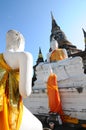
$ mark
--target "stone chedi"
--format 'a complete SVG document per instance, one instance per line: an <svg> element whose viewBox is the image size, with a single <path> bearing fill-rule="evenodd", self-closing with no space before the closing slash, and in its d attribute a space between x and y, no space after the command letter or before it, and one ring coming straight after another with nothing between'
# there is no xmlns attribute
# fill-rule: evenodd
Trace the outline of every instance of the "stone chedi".
<svg viewBox="0 0 86 130"><path fill-rule="evenodd" d="M57 76L58 85L61 98L62 106L63 110L65 114L66 115L70 115L70 117L79 119L80 120L85 120L86 122L86 99L85 101L86 93L86 75L84 73L82 58L78 56L79 57L75 56L77 57L72 57L68 58L66 57L66 58L62 60L58 60L54 62L49 62L51 61L40 63L36 68L36 73L37 79L34 84L33 89L34 93L37 90L42 92L42 91L46 90L46 83L50 73L50 69L51 67L53 71ZM48 112L48 105L47 95L46 97L46 108ZM50 43L54 45L56 44L56 41L54 40ZM42 108L42 107L44 104L40 107ZM50 57L46 58L49 59L49 58ZM52 47L51 45L50 47ZM66 53L64 54L66 55ZM50 56L49 54L48 56Z"/></svg>
<svg viewBox="0 0 86 130"><path fill-rule="evenodd" d="M36 80L36 76L35 71L36 73L36 67L39 63L44 62L43 56L41 50L41 48L39 48L39 52L37 62L36 60L36 65L33 66L34 74L33 75L32 82L32 86L34 86L34 81Z"/></svg>
<svg viewBox="0 0 86 130"><path fill-rule="evenodd" d="M48 76L49 78L51 67L53 71L57 76L58 85L61 98L62 106L63 110L66 115L70 115L70 117L80 119L78 120L82 122L82 119L86 124L86 99L85 101L86 93L86 76L84 73L84 72L86 69L86 51L82 51L76 48L72 43L67 40L67 38L64 33L57 24L52 14L52 26L50 38L50 48L46 58L47 58L47 60L39 63L35 66L35 71L36 79L33 86L33 92L29 99L28 97L28 101L30 104L30 106L27 106L27 104L25 103L28 108L34 113L37 114L41 112L42 114L43 112L45 113L49 112L48 101L47 92L46 94L47 89L46 84L48 78ZM56 57L53 61L51 60L50 59L51 53L53 52L55 48L56 48L57 51L57 48L62 49L63 53L64 51L65 59L61 60L57 60ZM75 122L77 122L76 120ZM85 38L86 40L86 37Z"/></svg>

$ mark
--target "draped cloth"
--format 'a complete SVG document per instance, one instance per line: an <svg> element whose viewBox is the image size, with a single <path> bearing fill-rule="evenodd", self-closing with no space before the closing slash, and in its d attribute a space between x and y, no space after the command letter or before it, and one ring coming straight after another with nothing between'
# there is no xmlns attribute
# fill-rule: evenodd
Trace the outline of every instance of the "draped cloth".
<svg viewBox="0 0 86 130"><path fill-rule="evenodd" d="M60 60L62 60L66 58L66 56L62 49L56 49L58 50L54 50L51 54L50 58L50 62L54 62Z"/></svg>
<svg viewBox="0 0 86 130"><path fill-rule="evenodd" d="M51 74L50 75L47 82L47 91L49 104L50 112L60 113L58 114L62 115L63 114L61 102L59 91L58 89L57 78L56 74L53 73Z"/></svg>
<svg viewBox="0 0 86 130"><path fill-rule="evenodd" d="M0 130L19 130L22 118L23 106L22 99L19 93L19 70L17 69L13 70L10 66L8 66L3 57L3 54L0 54Z"/></svg>
<svg viewBox="0 0 86 130"><path fill-rule="evenodd" d="M54 112L59 114L63 122L70 123L78 124L78 119L76 118L74 118L68 115L65 115L65 114L62 109L61 101L59 92L58 87L57 80L57 76L56 75L52 73L51 75L50 73L50 75L47 82L47 91L49 104L50 112L53 112L54 114Z"/></svg>

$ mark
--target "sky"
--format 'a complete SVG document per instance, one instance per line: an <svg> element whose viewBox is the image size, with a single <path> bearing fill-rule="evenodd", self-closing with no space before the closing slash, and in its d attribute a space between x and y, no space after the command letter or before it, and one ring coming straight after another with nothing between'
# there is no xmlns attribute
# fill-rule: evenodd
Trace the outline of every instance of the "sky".
<svg viewBox="0 0 86 130"><path fill-rule="evenodd" d="M51 26L52 25L51 18L51 10L57 23L65 34L68 40L79 49L84 50L84 37L82 29L83 27L85 31L86 29L86 0L13 0L15 1L9 0L0 0L0 53L4 52L5 51L6 41L6 34L8 30L13 29L18 31L22 33L25 39L25 51L27 51L31 53L33 57L33 64L36 64L36 61L38 57L39 48L40 46L43 56L44 60L45 60L50 46L50 42Z"/></svg>

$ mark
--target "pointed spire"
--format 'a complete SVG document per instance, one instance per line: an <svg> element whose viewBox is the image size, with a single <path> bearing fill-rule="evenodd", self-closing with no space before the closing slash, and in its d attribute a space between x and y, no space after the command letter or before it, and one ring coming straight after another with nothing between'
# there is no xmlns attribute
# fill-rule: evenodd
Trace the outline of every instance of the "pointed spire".
<svg viewBox="0 0 86 130"><path fill-rule="evenodd" d="M75 53L79 51L75 45L74 45L69 41L68 40L65 34L61 29L59 25L58 27L58 23L57 25L55 18L54 19L53 15L51 11L51 16L52 20L51 18L52 22L51 33L50 37L50 41L51 43L53 36L58 43L58 47L61 48L65 48L67 50L68 54L69 55ZM49 51L50 53L51 49L50 47Z"/></svg>
<svg viewBox="0 0 86 130"><path fill-rule="evenodd" d="M51 17L53 21L54 19L53 15L51 10Z"/></svg>
<svg viewBox="0 0 86 130"><path fill-rule="evenodd" d="M85 48L85 52L86 50L86 33L84 29L82 28L84 36Z"/></svg>
<svg viewBox="0 0 86 130"><path fill-rule="evenodd" d="M56 38L54 39L58 41L57 42L60 42L61 40L64 41L68 41L65 34L64 33L60 28L60 25L59 27L55 20L51 11L52 24L51 32L50 41L52 40L52 37ZM59 46L61 46L60 43L59 44ZM69 42L69 44L70 44L70 43Z"/></svg>
<svg viewBox="0 0 86 130"><path fill-rule="evenodd" d="M52 33L55 29L60 30L60 28L56 22L54 18L52 11L51 14L52 23L52 27L51 31Z"/></svg>
<svg viewBox="0 0 86 130"><path fill-rule="evenodd" d="M40 46L39 48L39 52L37 62L38 65L40 62L44 62L43 56L41 50Z"/></svg>
<svg viewBox="0 0 86 130"><path fill-rule="evenodd" d="M84 35L85 39L86 37L86 33L84 29L82 28Z"/></svg>
<svg viewBox="0 0 86 130"><path fill-rule="evenodd" d="M43 58L40 46L39 48L39 53L38 58Z"/></svg>

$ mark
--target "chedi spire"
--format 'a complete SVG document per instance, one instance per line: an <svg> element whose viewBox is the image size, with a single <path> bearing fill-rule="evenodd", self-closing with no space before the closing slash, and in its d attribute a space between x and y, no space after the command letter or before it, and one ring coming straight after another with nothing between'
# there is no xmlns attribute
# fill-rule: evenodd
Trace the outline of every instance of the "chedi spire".
<svg viewBox="0 0 86 130"><path fill-rule="evenodd" d="M41 48L39 46L39 51L38 58L36 62L38 65L40 62L44 62L43 56L41 50Z"/></svg>
<svg viewBox="0 0 86 130"><path fill-rule="evenodd" d="M85 52L86 50L86 33L84 29L82 28L84 36L85 48Z"/></svg>
<svg viewBox="0 0 86 130"><path fill-rule="evenodd" d="M61 48L65 48L67 51L69 57L70 55L79 51L76 47L77 46L75 46L70 42L68 40L65 34L61 29L60 26L59 27L55 20L53 15L51 11L51 14L52 24L51 31L50 40L51 42L53 37L58 43L58 47Z"/></svg>

